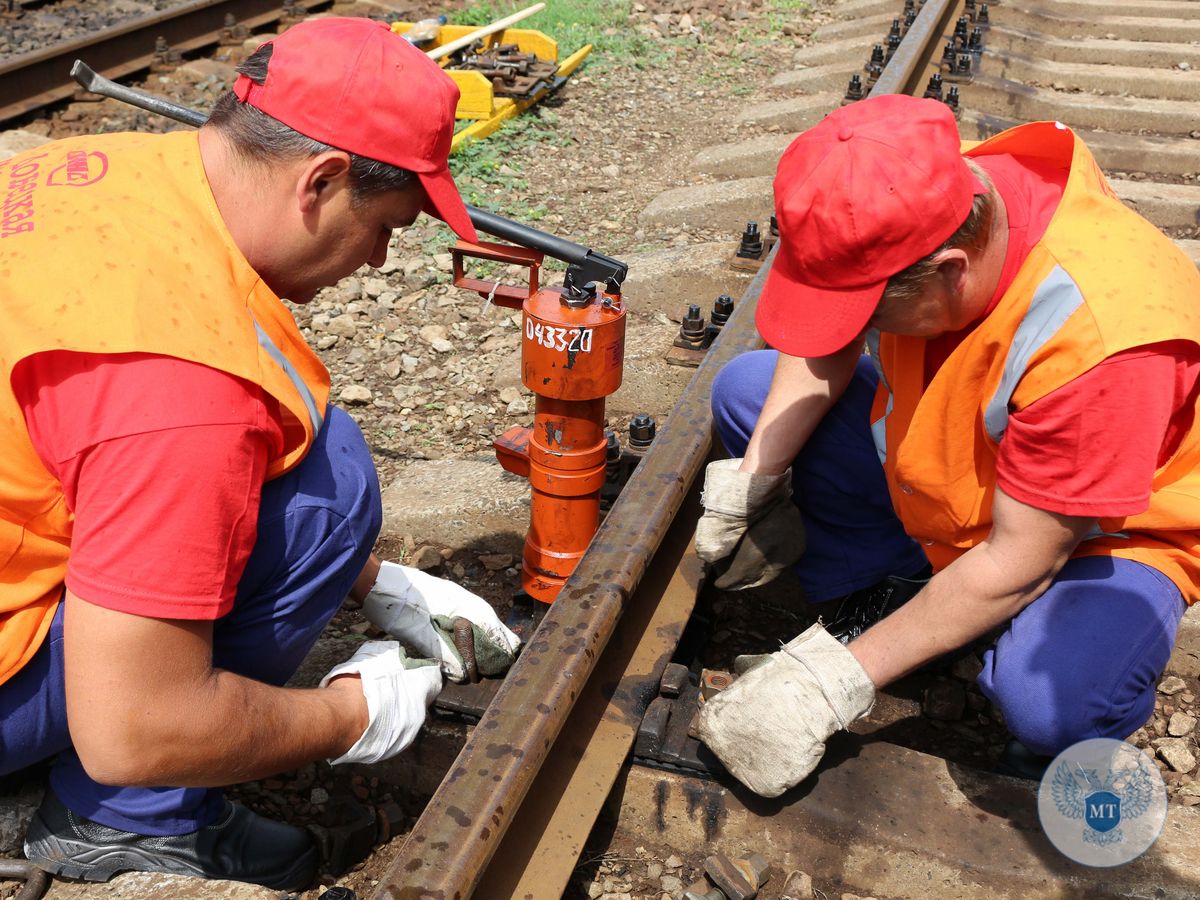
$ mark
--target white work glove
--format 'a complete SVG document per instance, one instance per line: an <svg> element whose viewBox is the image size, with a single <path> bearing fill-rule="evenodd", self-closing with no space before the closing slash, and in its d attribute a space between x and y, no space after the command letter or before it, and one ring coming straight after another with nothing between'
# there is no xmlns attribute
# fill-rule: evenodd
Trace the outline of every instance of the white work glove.
<svg viewBox="0 0 1200 900"><path fill-rule="evenodd" d="M357 763L374 763L394 756L411 744L425 719L427 707L432 703L442 687L441 671L436 660L408 658L397 641L364 642L350 659L333 668L319 683L322 688L339 675L358 674L368 709L369 723L363 735L340 757L330 760L330 764Z"/></svg>
<svg viewBox="0 0 1200 900"><path fill-rule="evenodd" d="M805 533L800 512L791 499L791 468L779 475L762 475L739 471L741 458L713 461L707 466L702 501L705 510L697 526L695 543L697 554L707 567L720 573L713 586L722 590L738 590L766 584L800 558L805 548Z"/></svg>
<svg viewBox="0 0 1200 900"><path fill-rule="evenodd" d="M703 703L697 719L698 736L717 756L729 772L758 795L775 798L807 777L823 757L826 739L870 711L875 701L875 686L848 649L816 624L739 677L730 687Z"/></svg>
<svg viewBox="0 0 1200 900"><path fill-rule="evenodd" d="M513 662L520 644L519 638L503 624L487 602L459 585L413 568L383 561L375 584L363 602L363 614L374 625L408 645L421 656L439 660L444 674L452 681L459 682L502 674Z"/></svg>

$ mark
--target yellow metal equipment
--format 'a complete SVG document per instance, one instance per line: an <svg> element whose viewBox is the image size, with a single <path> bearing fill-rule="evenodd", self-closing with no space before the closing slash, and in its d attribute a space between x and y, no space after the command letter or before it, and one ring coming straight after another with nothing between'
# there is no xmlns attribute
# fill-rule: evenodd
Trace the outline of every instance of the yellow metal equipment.
<svg viewBox="0 0 1200 900"><path fill-rule="evenodd" d="M526 110L562 85L592 51L592 44L587 44L558 64L551 81L542 83L537 89L521 97L498 96L491 80L479 71L453 68L453 56L438 60L461 90L456 117L471 122L456 132L452 144L452 152L465 140L483 138L497 130L504 121ZM479 51L471 49L466 52L484 52L500 45L515 45L519 51L549 62L558 62L557 42L540 31L520 28L508 28L481 39ZM478 26L441 25L434 41L421 45L428 52L474 32ZM395 22L391 27L394 33L404 34L414 26L412 22Z"/></svg>

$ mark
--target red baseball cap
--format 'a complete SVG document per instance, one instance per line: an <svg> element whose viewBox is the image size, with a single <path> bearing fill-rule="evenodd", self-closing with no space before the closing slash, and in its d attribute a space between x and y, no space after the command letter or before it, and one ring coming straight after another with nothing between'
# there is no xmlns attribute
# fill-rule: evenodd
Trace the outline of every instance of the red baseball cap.
<svg viewBox="0 0 1200 900"><path fill-rule="evenodd" d="M273 48L264 85L241 74L232 87L237 98L306 136L337 148L414 172L427 193L424 211L443 220L464 240L479 240L447 165L459 92L453 80L422 52L381 22L364 18L332 17L306 20L269 41Z"/></svg>
<svg viewBox="0 0 1200 900"><path fill-rule="evenodd" d="M936 250L959 228L971 211L974 196L988 191L963 160L955 118L945 103L903 95L884 95L843 106L795 139L781 157L774 183L775 207L781 242L757 305L756 325L768 344L790 355L806 357L829 355L841 349L863 331L882 297L888 278Z"/></svg>

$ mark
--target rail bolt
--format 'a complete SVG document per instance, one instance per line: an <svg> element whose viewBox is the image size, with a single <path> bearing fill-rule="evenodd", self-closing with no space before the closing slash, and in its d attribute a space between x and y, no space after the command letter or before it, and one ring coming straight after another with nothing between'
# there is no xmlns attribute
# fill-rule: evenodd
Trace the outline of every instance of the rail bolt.
<svg viewBox="0 0 1200 900"><path fill-rule="evenodd" d="M889 62L899 47L901 42L901 38L899 34L893 34L888 36L887 41L887 49L885 58L885 62Z"/></svg>
<svg viewBox="0 0 1200 900"><path fill-rule="evenodd" d="M945 44L942 55L941 64L946 71L952 71L957 59L957 54L954 42L950 41Z"/></svg>
<svg viewBox="0 0 1200 900"><path fill-rule="evenodd" d="M656 434L656 423L652 417L644 413L638 413L633 416L629 428L629 443L631 447L643 450L650 446Z"/></svg>
<svg viewBox="0 0 1200 900"><path fill-rule="evenodd" d="M735 679L730 673L717 670L702 669L699 684L701 698L706 701L730 686Z"/></svg>
<svg viewBox="0 0 1200 900"><path fill-rule="evenodd" d="M704 317L701 312L699 304L689 304L686 312L682 319L678 335L674 343L677 347L701 349L707 346L707 330Z"/></svg>
<svg viewBox="0 0 1200 900"><path fill-rule="evenodd" d="M934 73L930 78L924 94L924 98L935 99L939 101L943 99L943 80L942 75L938 73Z"/></svg>
<svg viewBox="0 0 1200 900"><path fill-rule="evenodd" d="M864 95L864 91L861 78L859 74L856 73L851 76L844 99L849 102L854 102L863 99Z"/></svg>
<svg viewBox="0 0 1200 900"><path fill-rule="evenodd" d="M748 221L741 236L739 247L736 253L738 257L756 259L761 258L764 249L762 238L757 221Z"/></svg>
<svg viewBox="0 0 1200 900"><path fill-rule="evenodd" d="M729 294L721 294L714 301L710 316L710 321L711 325L720 328L724 326L732 314L734 307L734 300Z"/></svg>
<svg viewBox="0 0 1200 900"><path fill-rule="evenodd" d="M957 86L951 86L948 93L944 99L946 104L957 117L960 111L959 100L960 100L959 93Z"/></svg>

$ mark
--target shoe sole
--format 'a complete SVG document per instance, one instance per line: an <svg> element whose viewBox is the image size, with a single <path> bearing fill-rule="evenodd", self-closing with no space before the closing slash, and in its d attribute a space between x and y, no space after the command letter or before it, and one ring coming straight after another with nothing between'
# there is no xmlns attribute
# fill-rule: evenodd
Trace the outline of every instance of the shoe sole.
<svg viewBox="0 0 1200 900"><path fill-rule="evenodd" d="M150 871L189 876L204 877L202 871L181 861L159 855L149 855L130 847L98 846L62 839L50 834L43 834L25 843L25 854L32 863L54 874L67 878L98 882L107 881L119 873L130 871Z"/></svg>
<svg viewBox="0 0 1200 900"><path fill-rule="evenodd" d="M103 846L60 837L49 830L39 816L35 816L29 827L24 849L27 859L36 866L61 877L92 882L104 882L123 872L141 871L204 878L243 880L267 886L274 890L291 891L305 888L312 877L300 877L305 873L315 874L319 860L316 848L312 847L295 861L288 871L271 878L269 873L259 873L258 879L240 878L231 874L213 874L183 860L159 853L150 854L133 847L112 845Z"/></svg>
<svg viewBox="0 0 1200 900"><path fill-rule="evenodd" d="M26 843L25 849L26 857L35 865L59 877L92 882L105 882L124 872L140 871L203 878L221 877L231 879L235 876L215 876L180 861L159 855L148 855L127 847L99 847L51 838L41 841L37 847ZM272 888L278 890L300 890L306 885L293 873L307 869L309 864L302 860L277 882L291 887Z"/></svg>

